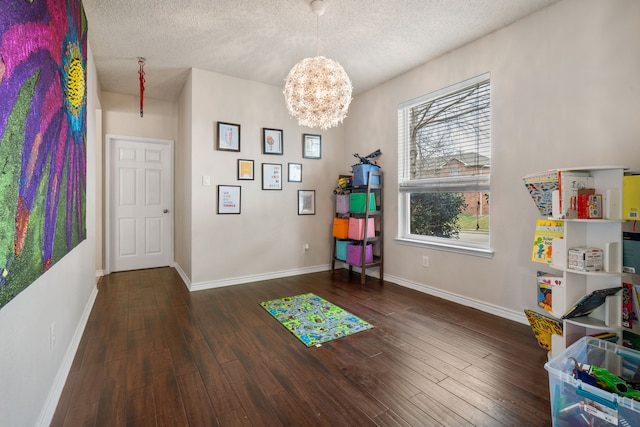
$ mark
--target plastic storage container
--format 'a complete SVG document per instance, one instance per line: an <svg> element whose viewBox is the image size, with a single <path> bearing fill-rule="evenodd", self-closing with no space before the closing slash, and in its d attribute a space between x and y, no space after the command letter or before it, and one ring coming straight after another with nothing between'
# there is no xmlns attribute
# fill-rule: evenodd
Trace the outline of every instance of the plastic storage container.
<svg viewBox="0 0 640 427"><path fill-rule="evenodd" d="M545 368L549 374L550 400L553 423L553 427L594 426L640 426L640 401L614 393L575 378L576 363L583 365L590 365L605 369L612 375L607 382L620 390L629 390L629 382L640 377L640 352L605 341L590 337L583 337L570 346L563 352L546 363Z"/></svg>
<svg viewBox="0 0 640 427"><path fill-rule="evenodd" d="M360 164L352 166L353 179L352 186L363 186L368 185L368 175L369 171L378 172L379 166L371 164ZM377 175L373 175L371 185L380 185L380 177Z"/></svg>

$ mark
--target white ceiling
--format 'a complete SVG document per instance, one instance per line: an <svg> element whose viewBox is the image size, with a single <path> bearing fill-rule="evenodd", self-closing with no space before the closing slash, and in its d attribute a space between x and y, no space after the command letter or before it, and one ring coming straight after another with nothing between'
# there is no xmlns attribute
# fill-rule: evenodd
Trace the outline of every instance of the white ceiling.
<svg viewBox="0 0 640 427"><path fill-rule="evenodd" d="M503 27L554 3L559 0L327 0L327 11L318 19L309 6L311 0L82 0L89 24L90 42L102 89L118 93L139 94L138 57L146 58L145 97L175 101L192 67L282 87L286 76L293 65L305 57L315 56L319 54L339 61L352 79L354 94L358 94L447 52Z"/></svg>

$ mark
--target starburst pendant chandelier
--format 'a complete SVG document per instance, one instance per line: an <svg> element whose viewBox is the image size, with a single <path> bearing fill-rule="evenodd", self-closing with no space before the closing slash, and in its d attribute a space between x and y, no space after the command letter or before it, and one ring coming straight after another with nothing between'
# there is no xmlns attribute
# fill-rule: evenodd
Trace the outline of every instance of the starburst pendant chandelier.
<svg viewBox="0 0 640 427"><path fill-rule="evenodd" d="M352 91L352 84L346 72L338 62L318 55L312 58L305 58L294 66L289 73L285 81L284 95L287 108L290 114L298 119L299 125L314 128L326 129L337 126L346 116L351 99ZM318 18L324 13L327 4L322 0L313 0L311 4L311 8Z"/></svg>

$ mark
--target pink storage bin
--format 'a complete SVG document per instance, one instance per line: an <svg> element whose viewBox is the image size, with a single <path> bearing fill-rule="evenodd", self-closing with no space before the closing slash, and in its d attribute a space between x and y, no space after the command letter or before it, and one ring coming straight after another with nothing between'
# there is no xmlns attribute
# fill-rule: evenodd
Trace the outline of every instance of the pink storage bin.
<svg viewBox="0 0 640 427"><path fill-rule="evenodd" d="M360 240L364 239L364 230L365 218L355 218L351 217L353 218L349 218L348 231L348 239ZM367 237L375 237L375 223L373 218L369 218L368 221L367 233Z"/></svg>
<svg viewBox="0 0 640 427"><path fill-rule="evenodd" d="M357 266L361 266L362 252L363 245L347 244L347 252L346 263L352 265ZM367 244L366 248L365 259L365 263L373 263L373 253L371 244Z"/></svg>

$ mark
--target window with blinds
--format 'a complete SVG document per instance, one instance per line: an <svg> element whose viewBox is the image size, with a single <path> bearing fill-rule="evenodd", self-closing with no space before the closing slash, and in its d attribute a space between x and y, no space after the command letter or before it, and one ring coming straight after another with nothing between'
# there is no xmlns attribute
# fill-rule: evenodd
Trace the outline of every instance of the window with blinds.
<svg viewBox="0 0 640 427"><path fill-rule="evenodd" d="M398 112L399 127L399 189L401 194L399 239L432 244L454 250L458 249L489 253L489 208L491 161L490 113L490 81L488 73L400 105Z"/></svg>

